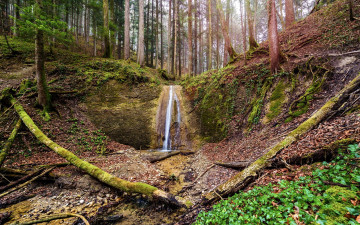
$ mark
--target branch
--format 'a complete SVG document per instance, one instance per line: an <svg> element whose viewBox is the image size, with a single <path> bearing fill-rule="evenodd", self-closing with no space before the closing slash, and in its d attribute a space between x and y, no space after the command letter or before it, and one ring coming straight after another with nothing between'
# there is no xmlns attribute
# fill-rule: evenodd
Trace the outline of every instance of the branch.
<svg viewBox="0 0 360 225"><path fill-rule="evenodd" d="M17 133L20 128L22 123L21 119L19 119L15 125L13 129L0 154L0 167L1 167L7 155L8 151L10 148L15 138Z"/></svg>
<svg viewBox="0 0 360 225"><path fill-rule="evenodd" d="M22 222L16 222L9 225L28 225L41 223L48 222L54 220L63 219L73 217L77 217L81 219L85 224L86 225L90 225L90 224L86 219L84 216L78 214L70 213L66 213L62 214L55 214L50 216L44 217L40 219L32 221Z"/></svg>

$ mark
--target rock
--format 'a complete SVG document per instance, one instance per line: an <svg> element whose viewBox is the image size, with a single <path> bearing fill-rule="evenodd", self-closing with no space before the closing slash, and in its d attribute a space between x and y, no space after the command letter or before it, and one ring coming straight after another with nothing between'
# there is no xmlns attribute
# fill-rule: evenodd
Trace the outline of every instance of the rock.
<svg viewBox="0 0 360 225"><path fill-rule="evenodd" d="M124 216L120 214L118 215L112 215L104 218L103 220L106 222L116 222L123 218Z"/></svg>
<svg viewBox="0 0 360 225"><path fill-rule="evenodd" d="M89 175L85 175L76 183L76 187L82 190L87 190L91 192L95 193L99 192L103 188L102 184L93 178Z"/></svg>
<svg viewBox="0 0 360 225"><path fill-rule="evenodd" d="M82 198L79 202L81 204L83 204L85 202Z"/></svg>
<svg viewBox="0 0 360 225"><path fill-rule="evenodd" d="M63 176L56 179L55 183L57 186L58 187L62 189L71 189L75 188L74 182L73 182L72 178L67 177Z"/></svg>

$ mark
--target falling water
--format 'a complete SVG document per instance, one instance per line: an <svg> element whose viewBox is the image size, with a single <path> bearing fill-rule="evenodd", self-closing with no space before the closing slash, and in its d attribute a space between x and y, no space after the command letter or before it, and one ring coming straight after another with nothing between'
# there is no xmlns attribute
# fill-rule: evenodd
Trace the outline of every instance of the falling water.
<svg viewBox="0 0 360 225"><path fill-rule="evenodd" d="M166 114L165 131L165 139L163 143L163 150L171 150L171 139L169 138L170 134L170 128L172 116L172 112L173 94L173 86L170 86L169 95L169 99Z"/></svg>
<svg viewBox="0 0 360 225"><path fill-rule="evenodd" d="M177 108L177 118L176 122L177 122L175 130L175 143L177 147L179 147L181 143L180 144L181 138L181 133L180 129L181 117L180 106L180 102L176 93L175 91L174 96Z"/></svg>

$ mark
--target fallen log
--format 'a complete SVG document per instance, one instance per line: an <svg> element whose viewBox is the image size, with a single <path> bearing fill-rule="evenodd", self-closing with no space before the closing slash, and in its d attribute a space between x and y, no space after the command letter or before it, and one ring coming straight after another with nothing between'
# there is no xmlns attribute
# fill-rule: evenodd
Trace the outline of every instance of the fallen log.
<svg viewBox="0 0 360 225"><path fill-rule="evenodd" d="M214 162L215 165L218 165L224 167L236 169L241 169L246 167L250 165L252 163L248 161L237 161L235 162Z"/></svg>
<svg viewBox="0 0 360 225"><path fill-rule="evenodd" d="M47 169L43 171L43 172L29 180L30 181L26 181L26 182L19 185L1 194L0 193L0 198L5 196L13 192L22 188L31 183L37 179L43 176L55 168L56 167L52 167L52 168Z"/></svg>
<svg viewBox="0 0 360 225"><path fill-rule="evenodd" d="M180 197L172 195L153 186L144 183L138 182L130 182L119 178L102 170L99 168L79 158L74 154L66 149L60 146L47 137L35 124L33 121L25 111L21 104L17 102L15 98L11 95L9 96L11 104L13 104L16 111L24 123L40 142L44 144L54 151L59 155L75 166L79 168L100 181L113 187L125 192L133 192L140 193L171 204L182 207L188 207L192 205L192 203Z"/></svg>
<svg viewBox="0 0 360 225"><path fill-rule="evenodd" d="M15 138L17 133L20 128L22 123L21 119L18 119L18 120L15 125L12 131L3 148L0 154L0 167L1 167L8 153L8 151L10 148Z"/></svg>
<svg viewBox="0 0 360 225"><path fill-rule="evenodd" d="M167 154L156 157L157 156L147 158L147 160L148 160L152 163L156 162L161 161L168 158L179 154L186 155L194 154L196 152L194 151L173 151Z"/></svg>
<svg viewBox="0 0 360 225"><path fill-rule="evenodd" d="M73 217L77 217L81 219L84 223L86 225L90 225L90 224L84 216L78 214L72 213L66 213L62 214L57 214L44 217L37 220L30 221L24 222L17 222L9 224L11 225L28 225L41 223L48 222L55 220L68 218Z"/></svg>
<svg viewBox="0 0 360 225"><path fill-rule="evenodd" d="M271 164L272 159L284 148L290 145L300 138L299 137L313 128L317 125L323 120L331 113L341 106L349 97L352 92L358 90L360 87L360 73L347 85L332 98L321 108L317 111L309 118L286 136L283 140L279 142L273 147L265 154L250 165L245 169L234 176L224 183L220 185L210 192L203 196L204 202L209 203L216 201L220 199L220 197L227 196L236 192L245 187L256 178L261 171Z"/></svg>

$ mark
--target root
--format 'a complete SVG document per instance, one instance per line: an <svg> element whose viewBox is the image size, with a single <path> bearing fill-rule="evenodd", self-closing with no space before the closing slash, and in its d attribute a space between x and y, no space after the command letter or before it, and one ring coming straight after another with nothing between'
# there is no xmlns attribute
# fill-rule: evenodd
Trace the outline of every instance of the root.
<svg viewBox="0 0 360 225"><path fill-rule="evenodd" d="M90 224L84 216L78 214L70 213L66 213L62 214L57 214L41 218L41 219L31 221L23 222L16 222L9 225L28 225L41 223L48 222L55 220L68 218L73 217L77 217L81 219L84 223L86 225L90 225Z"/></svg>

